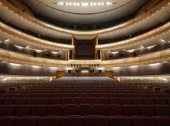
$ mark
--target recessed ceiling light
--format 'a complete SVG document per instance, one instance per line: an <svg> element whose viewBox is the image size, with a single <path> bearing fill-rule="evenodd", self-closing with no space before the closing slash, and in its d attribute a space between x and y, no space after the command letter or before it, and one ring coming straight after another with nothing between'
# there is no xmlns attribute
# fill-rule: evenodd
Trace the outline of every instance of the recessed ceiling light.
<svg viewBox="0 0 170 126"><path fill-rule="evenodd" d="M62 6L80 6L84 7L91 6L107 6L112 5L117 3L107 2L66 2L60 1L62 2L52 3L55 4Z"/></svg>

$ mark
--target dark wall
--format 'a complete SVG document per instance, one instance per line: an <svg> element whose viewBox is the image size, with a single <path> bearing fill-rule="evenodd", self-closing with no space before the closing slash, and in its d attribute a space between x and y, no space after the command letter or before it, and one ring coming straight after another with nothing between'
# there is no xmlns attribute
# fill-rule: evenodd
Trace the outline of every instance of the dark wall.
<svg viewBox="0 0 170 126"><path fill-rule="evenodd" d="M75 40L75 59L95 59L95 45L94 40Z"/></svg>

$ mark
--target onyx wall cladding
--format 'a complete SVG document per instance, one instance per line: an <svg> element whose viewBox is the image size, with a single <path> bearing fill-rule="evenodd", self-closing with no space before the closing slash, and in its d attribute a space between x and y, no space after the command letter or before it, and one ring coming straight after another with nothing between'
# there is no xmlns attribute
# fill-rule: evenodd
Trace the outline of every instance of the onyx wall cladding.
<svg viewBox="0 0 170 126"><path fill-rule="evenodd" d="M58 68L50 67L44 67L32 65L23 64L19 64L11 63L1 62L0 65L0 74L4 74L17 75L26 75L41 76L55 76L57 69Z"/></svg>
<svg viewBox="0 0 170 126"><path fill-rule="evenodd" d="M170 74L170 63L166 63L168 62L164 63L160 63L150 64L137 65L125 67L117 67L113 68L114 74L114 75L121 76L132 76L136 75L134 76L139 75L153 75L166 74Z"/></svg>

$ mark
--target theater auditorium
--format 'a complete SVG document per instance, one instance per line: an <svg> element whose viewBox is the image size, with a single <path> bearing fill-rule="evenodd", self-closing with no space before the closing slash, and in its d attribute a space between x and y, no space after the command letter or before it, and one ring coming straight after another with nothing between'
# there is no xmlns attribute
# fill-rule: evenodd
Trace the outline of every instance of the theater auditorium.
<svg viewBox="0 0 170 126"><path fill-rule="evenodd" d="M0 0L0 126L170 126L170 0Z"/></svg>

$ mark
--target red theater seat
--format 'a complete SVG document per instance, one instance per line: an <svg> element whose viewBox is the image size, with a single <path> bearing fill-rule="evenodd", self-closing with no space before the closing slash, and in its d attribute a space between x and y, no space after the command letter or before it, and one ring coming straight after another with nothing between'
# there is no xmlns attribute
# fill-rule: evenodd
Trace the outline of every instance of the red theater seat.
<svg viewBox="0 0 170 126"><path fill-rule="evenodd" d="M0 105L0 116L10 116L14 115L15 109L15 105Z"/></svg>
<svg viewBox="0 0 170 126"><path fill-rule="evenodd" d="M123 109L121 105L108 105L108 115L110 116L119 115L123 115Z"/></svg>
<svg viewBox="0 0 170 126"><path fill-rule="evenodd" d="M38 99L37 100L37 104L46 104L47 106L49 98L40 98Z"/></svg>
<svg viewBox="0 0 170 126"><path fill-rule="evenodd" d="M36 105L37 104L37 100L39 99L36 98L27 98L26 100L26 104L31 104Z"/></svg>
<svg viewBox="0 0 170 126"><path fill-rule="evenodd" d="M90 104L81 104L80 103L79 108L80 115L91 115L92 113L92 108Z"/></svg>
<svg viewBox="0 0 170 126"><path fill-rule="evenodd" d="M109 104L120 104L120 102L119 98L110 98L109 100Z"/></svg>
<svg viewBox="0 0 170 126"><path fill-rule="evenodd" d="M170 117L168 116L156 116L158 117L154 117L156 124L156 126L170 126Z"/></svg>
<svg viewBox="0 0 170 126"><path fill-rule="evenodd" d="M106 106L102 104L93 104L92 109L93 110L92 113L94 115L107 115L107 113Z"/></svg>
<svg viewBox="0 0 170 126"><path fill-rule="evenodd" d="M19 117L16 119L15 126L37 126L38 123L37 118L38 117L27 116L29 117L24 116L26 117Z"/></svg>
<svg viewBox="0 0 170 126"><path fill-rule="evenodd" d="M83 126L84 121L83 123L83 117L81 116L64 116L63 119L63 125L61 126Z"/></svg>
<svg viewBox="0 0 170 126"><path fill-rule="evenodd" d="M29 116L31 113L31 105L18 105L17 104L16 109L15 115L18 116Z"/></svg>
<svg viewBox="0 0 170 126"><path fill-rule="evenodd" d="M20 105L26 104L26 102L25 98L16 98L15 100L15 104Z"/></svg>
<svg viewBox="0 0 170 126"><path fill-rule="evenodd" d="M85 116L84 121L84 126L108 126L108 121L106 116L94 116L96 115L92 116L93 115L89 116Z"/></svg>
<svg viewBox="0 0 170 126"><path fill-rule="evenodd" d="M133 104L137 105L140 104L144 104L144 102L142 98L133 98L132 100Z"/></svg>
<svg viewBox="0 0 170 126"><path fill-rule="evenodd" d="M144 104L150 105L154 105L155 104L155 100L152 98L144 98Z"/></svg>
<svg viewBox="0 0 170 126"><path fill-rule="evenodd" d="M79 109L78 105L74 104L67 104L69 105L64 105L63 108L63 115L79 115Z"/></svg>
<svg viewBox="0 0 170 126"><path fill-rule="evenodd" d="M157 116L170 116L170 106L168 105L155 105L155 109Z"/></svg>
<svg viewBox="0 0 170 126"><path fill-rule="evenodd" d="M110 116L109 118L108 116L109 125L107 126L132 126L131 122L132 124L131 119L132 118L125 116Z"/></svg>
<svg viewBox="0 0 170 126"><path fill-rule="evenodd" d="M64 104L72 104L73 103L72 98L73 97L63 97L62 102Z"/></svg>
<svg viewBox="0 0 170 126"><path fill-rule="evenodd" d="M154 116L155 114L154 106L150 105L138 105L139 109L140 115L145 116Z"/></svg>
<svg viewBox="0 0 170 126"><path fill-rule="evenodd" d="M39 120L39 125L37 126L62 126L62 117L58 116L43 116L45 117L41 117Z"/></svg>
<svg viewBox="0 0 170 126"><path fill-rule="evenodd" d="M135 117L133 117L133 126L155 126L153 118L146 117L138 116L140 117L137 116Z"/></svg>
<svg viewBox="0 0 170 126"><path fill-rule="evenodd" d="M134 116L139 115L138 108L138 106L134 105L125 105L123 106L124 110L124 115L129 116Z"/></svg>
<svg viewBox="0 0 170 126"><path fill-rule="evenodd" d="M63 106L61 105L48 105L47 111L47 115L55 115L59 116L63 115Z"/></svg>
<svg viewBox="0 0 170 126"><path fill-rule="evenodd" d="M3 101L3 105L10 105L14 104L15 100L14 98L4 98Z"/></svg>
<svg viewBox="0 0 170 126"><path fill-rule="evenodd" d="M46 105L33 105L31 108L31 114L34 116L45 116L46 115L47 107Z"/></svg>
<svg viewBox="0 0 170 126"><path fill-rule="evenodd" d="M15 118L17 117L7 116L2 117L4 116L0 117L0 125L3 126L14 126Z"/></svg>
<svg viewBox="0 0 170 126"><path fill-rule="evenodd" d="M128 98L121 98L120 101L122 105L125 104L132 104L132 99Z"/></svg>
<svg viewBox="0 0 170 126"><path fill-rule="evenodd" d="M97 103L97 97L85 97L84 99L84 103L87 104L93 104Z"/></svg>
<svg viewBox="0 0 170 126"><path fill-rule="evenodd" d="M62 102L61 98L50 98L49 100L49 104L62 104Z"/></svg>
<svg viewBox="0 0 170 126"><path fill-rule="evenodd" d="M168 99L164 98L158 98L156 99L155 100L156 104L161 105L168 105Z"/></svg>
<svg viewBox="0 0 170 126"><path fill-rule="evenodd" d="M84 101L82 97L73 97L72 99L72 103L77 104L82 104Z"/></svg>

